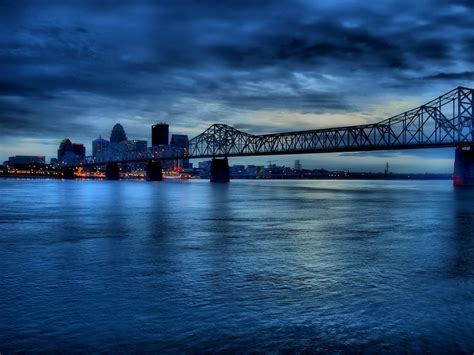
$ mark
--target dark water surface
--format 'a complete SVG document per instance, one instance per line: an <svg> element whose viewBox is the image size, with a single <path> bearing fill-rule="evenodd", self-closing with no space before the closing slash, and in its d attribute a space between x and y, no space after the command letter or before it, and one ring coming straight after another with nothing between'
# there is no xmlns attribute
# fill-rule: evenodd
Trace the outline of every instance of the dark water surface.
<svg viewBox="0 0 474 355"><path fill-rule="evenodd" d="M169 352L186 351L357 351L474 352L474 190L454 190L449 181L233 181L227 185L216 185L204 180L181 182L15 180L0 180L0 352L23 351L110 351L165 350Z"/></svg>

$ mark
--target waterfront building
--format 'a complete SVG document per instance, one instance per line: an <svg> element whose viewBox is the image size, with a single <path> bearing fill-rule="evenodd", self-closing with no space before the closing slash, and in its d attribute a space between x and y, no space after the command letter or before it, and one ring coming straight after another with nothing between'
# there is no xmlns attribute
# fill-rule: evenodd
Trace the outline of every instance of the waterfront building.
<svg viewBox="0 0 474 355"><path fill-rule="evenodd" d="M128 159L132 159L141 157L146 153L148 148L147 145L147 141L143 140L127 140L120 143L120 144L123 154L123 158Z"/></svg>
<svg viewBox="0 0 474 355"><path fill-rule="evenodd" d="M165 123L161 123L152 126L152 146L154 147L160 145L168 145L169 139L169 125Z"/></svg>
<svg viewBox="0 0 474 355"><path fill-rule="evenodd" d="M168 145L163 147L160 156L162 157L169 158L181 156L183 154L183 150L180 148ZM185 168L183 164L183 160L181 159L169 159L162 162L162 165L164 169L168 169Z"/></svg>
<svg viewBox="0 0 474 355"><path fill-rule="evenodd" d="M173 134L171 138L170 145L172 147L181 150L184 156L188 155L189 147L189 140L187 135L177 134ZM192 164L189 163L189 159L183 159L176 163L181 167L186 168L184 169L192 168Z"/></svg>
<svg viewBox="0 0 474 355"><path fill-rule="evenodd" d="M239 175L245 172L245 166L243 165L234 165L230 167L230 173L233 175Z"/></svg>
<svg viewBox="0 0 474 355"><path fill-rule="evenodd" d="M254 176L255 175L262 170L263 170L264 167L262 166L248 165L245 170L245 174L250 176Z"/></svg>
<svg viewBox="0 0 474 355"><path fill-rule="evenodd" d="M75 161L75 156L73 146L71 140L67 138L61 141L59 148L57 152L57 157L60 164L73 164L77 161Z"/></svg>
<svg viewBox="0 0 474 355"><path fill-rule="evenodd" d="M36 156L22 155L19 155L10 157L7 163L10 165L19 164L29 164L33 163L40 164L45 164L45 156Z"/></svg>
<svg viewBox="0 0 474 355"><path fill-rule="evenodd" d="M85 157L85 145L78 143L73 143L67 138L60 142L59 148L57 152L57 157L59 164L75 164L79 161L83 160Z"/></svg>
<svg viewBox="0 0 474 355"><path fill-rule="evenodd" d="M60 144L59 148L57 152L57 157L60 162L64 160L63 159L66 154L66 152L73 152L72 143L67 137L66 139L62 140Z"/></svg>
<svg viewBox="0 0 474 355"><path fill-rule="evenodd" d="M84 145L79 143L74 143L72 144L73 150L73 152L76 158L76 159L81 160L85 158L86 153L86 149Z"/></svg>

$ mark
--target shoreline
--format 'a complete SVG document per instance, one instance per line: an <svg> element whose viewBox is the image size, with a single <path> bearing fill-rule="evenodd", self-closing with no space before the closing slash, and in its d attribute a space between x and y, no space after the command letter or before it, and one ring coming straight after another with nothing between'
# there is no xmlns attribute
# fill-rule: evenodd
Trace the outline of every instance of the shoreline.
<svg viewBox="0 0 474 355"><path fill-rule="evenodd" d="M419 174L421 175L413 174L414 175L388 177L372 176L368 175L364 176L348 176L300 177L288 177L284 176L264 177L231 177L230 180L303 180L307 181L320 180L367 180L392 181L396 180L400 181L411 180L452 180L452 176L442 176ZM63 177L55 176L22 175L8 175L0 174L0 179L23 179L27 180L34 179L57 180L93 180L95 181L108 180L104 178L84 177L79 177L72 179L64 179ZM122 178L119 180L138 180L147 181L147 178ZM185 180L208 180L210 177L197 177L190 179L182 179ZM167 179L163 179L163 181L167 181Z"/></svg>

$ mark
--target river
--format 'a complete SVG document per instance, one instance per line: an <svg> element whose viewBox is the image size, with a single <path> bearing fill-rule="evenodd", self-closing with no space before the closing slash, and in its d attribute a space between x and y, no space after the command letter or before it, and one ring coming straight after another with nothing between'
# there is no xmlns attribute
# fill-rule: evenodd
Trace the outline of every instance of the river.
<svg viewBox="0 0 474 355"><path fill-rule="evenodd" d="M228 184L212 184L205 180L152 182L140 181L78 181L1 179L0 187L0 354L16 351L103 351L218 352L275 351L346 352L453 351L473 353L474 349L474 190L453 188L450 181L351 181L347 180L281 181L235 180Z"/></svg>

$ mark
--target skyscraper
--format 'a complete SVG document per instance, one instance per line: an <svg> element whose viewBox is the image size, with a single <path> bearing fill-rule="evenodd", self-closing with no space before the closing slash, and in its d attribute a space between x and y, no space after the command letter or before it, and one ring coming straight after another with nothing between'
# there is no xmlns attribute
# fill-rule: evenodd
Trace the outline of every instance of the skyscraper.
<svg viewBox="0 0 474 355"><path fill-rule="evenodd" d="M175 134L173 134L171 138L170 145L172 147L177 148L180 153L184 155L188 155L189 147L189 140L187 135ZM184 159L176 161L178 167L185 168L190 168L189 159Z"/></svg>
<svg viewBox="0 0 474 355"><path fill-rule="evenodd" d="M70 139L65 138L60 144L58 151L58 161L60 164L64 163L68 164L72 164L76 163L81 160L85 157L85 148L83 144L71 143Z"/></svg>
<svg viewBox="0 0 474 355"><path fill-rule="evenodd" d="M135 154L139 153L143 153L147 151L147 141L141 140L128 140L121 143L122 144L124 148L124 152L129 153L135 153Z"/></svg>
<svg viewBox="0 0 474 355"><path fill-rule="evenodd" d="M112 144L118 144L123 141L124 141L128 140L123 127L121 124L117 123L113 128L112 133L111 131L110 142Z"/></svg>
<svg viewBox="0 0 474 355"><path fill-rule="evenodd" d="M169 139L169 125L164 123L160 123L152 126L152 146L164 145L168 145Z"/></svg>
<svg viewBox="0 0 474 355"><path fill-rule="evenodd" d="M73 149L72 142L69 140L71 139L65 138L67 139L62 140L60 144L59 148L57 152L58 159L60 162L63 161L65 156L67 152L73 153Z"/></svg>
<svg viewBox="0 0 474 355"><path fill-rule="evenodd" d="M83 144L75 143L72 144L74 156L78 159L83 159L85 156L85 151L86 153L85 147Z"/></svg>
<svg viewBox="0 0 474 355"><path fill-rule="evenodd" d="M175 134L173 134L171 138L170 145L188 150L189 148L189 140L187 135Z"/></svg>
<svg viewBox="0 0 474 355"><path fill-rule="evenodd" d="M104 139L100 136L99 138L94 140L92 143L92 155L95 157L102 157L106 155L107 154L110 143L108 140Z"/></svg>

